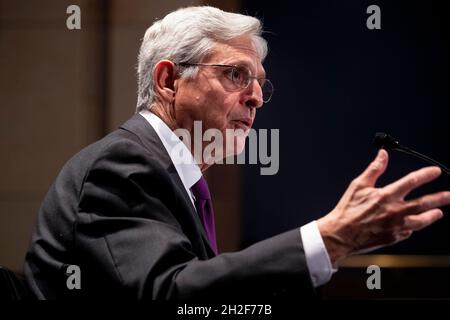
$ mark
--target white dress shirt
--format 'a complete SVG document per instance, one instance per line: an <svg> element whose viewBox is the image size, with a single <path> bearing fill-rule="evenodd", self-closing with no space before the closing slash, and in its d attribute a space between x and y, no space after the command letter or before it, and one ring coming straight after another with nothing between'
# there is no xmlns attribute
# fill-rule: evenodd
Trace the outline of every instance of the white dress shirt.
<svg viewBox="0 0 450 320"><path fill-rule="evenodd" d="M153 128L162 142L172 161L186 191L189 195L195 210L194 198L191 191L191 187L201 178L202 174L200 169L188 148L170 128L157 116L153 113L147 110L140 111L140 113L149 123ZM175 150L177 151L175 155Z"/></svg>
<svg viewBox="0 0 450 320"><path fill-rule="evenodd" d="M153 128L162 142L171 159L180 178L190 198L195 210L194 199L190 188L201 178L202 174L191 153L184 143L178 137L160 118L150 111L144 110L139 113L141 114ZM334 271L331 264L329 257L315 220L299 228L308 268L312 282L315 287L322 285L329 281ZM180 152L182 155L182 161L180 161ZM173 150L177 150L176 155Z"/></svg>

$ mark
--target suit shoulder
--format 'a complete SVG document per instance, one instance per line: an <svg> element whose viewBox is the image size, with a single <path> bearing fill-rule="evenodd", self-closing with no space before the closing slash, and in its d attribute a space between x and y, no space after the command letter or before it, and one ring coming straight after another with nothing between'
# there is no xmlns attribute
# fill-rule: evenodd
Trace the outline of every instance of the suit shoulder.
<svg viewBox="0 0 450 320"><path fill-rule="evenodd" d="M159 167L163 161L158 161L158 157L153 156L153 152L144 146L137 135L122 129L118 129L103 138L87 146L80 151L67 161L61 170L56 180L56 185L68 187L69 185L81 191L80 188L92 169L97 168L118 171L126 169L139 170L148 170L149 167Z"/></svg>

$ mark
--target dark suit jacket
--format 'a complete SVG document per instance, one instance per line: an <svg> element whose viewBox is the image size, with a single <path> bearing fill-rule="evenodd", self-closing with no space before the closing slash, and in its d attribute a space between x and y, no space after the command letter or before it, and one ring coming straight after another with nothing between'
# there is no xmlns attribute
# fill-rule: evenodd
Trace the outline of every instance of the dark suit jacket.
<svg viewBox="0 0 450 320"><path fill-rule="evenodd" d="M140 298L164 299L227 298L282 295L288 293L296 295L308 295L314 292L307 268L299 230L295 229L258 243L238 252L215 255L208 242L204 229L169 156L156 133L141 115L136 114L117 130L84 149L68 161L51 187L39 211L38 220L25 261L25 275L29 285L38 298L89 297ZM81 289L68 290L66 283L68 278L67 269L68 265L78 265L81 271Z"/></svg>

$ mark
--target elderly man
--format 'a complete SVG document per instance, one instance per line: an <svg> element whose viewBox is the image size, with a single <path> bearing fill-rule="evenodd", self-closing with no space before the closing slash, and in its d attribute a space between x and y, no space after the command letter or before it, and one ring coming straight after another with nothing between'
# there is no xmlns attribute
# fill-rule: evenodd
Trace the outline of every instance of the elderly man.
<svg viewBox="0 0 450 320"><path fill-rule="evenodd" d="M334 210L322 218L234 253L217 253L213 209L207 184L201 174L212 162L194 159L191 152L196 141L182 142L176 132L181 128L194 135L194 121L201 121L203 130L217 129L225 134L227 129L239 129L245 133L225 140L225 145L233 144L236 153L242 150L246 134L254 121L257 109L270 99L273 89L265 74L262 63L267 51L266 43L261 36L261 24L256 18L226 12L210 7L192 7L178 10L157 21L146 31L139 56L139 83L138 112L120 128L75 155L64 167L47 194L39 213L38 221L26 259L25 270L27 281L37 297L43 299L75 296L168 299L215 298L228 295L246 297L283 295L306 296L314 294L314 288L327 282L331 277L334 265L343 257L394 243L407 238L414 231L429 225L442 217L442 211L436 208L450 203L450 192L442 192L407 201L405 197L411 190L438 177L441 169L430 167L418 170L383 188L375 188L375 182L387 167L388 155L383 149L364 172L353 181ZM173 151L177 148L189 156L180 162ZM228 154L219 151L211 156L216 160ZM69 279L77 269L80 279ZM73 286L72 280L81 284Z"/></svg>

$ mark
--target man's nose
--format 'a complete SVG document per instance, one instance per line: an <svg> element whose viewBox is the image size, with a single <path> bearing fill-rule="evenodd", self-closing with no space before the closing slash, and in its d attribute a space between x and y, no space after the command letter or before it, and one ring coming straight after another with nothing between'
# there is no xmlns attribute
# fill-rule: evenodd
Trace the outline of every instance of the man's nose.
<svg viewBox="0 0 450 320"><path fill-rule="evenodd" d="M257 79L252 79L250 84L249 85L246 90L245 105L250 108L257 108L262 107L263 103L263 98L262 89Z"/></svg>

